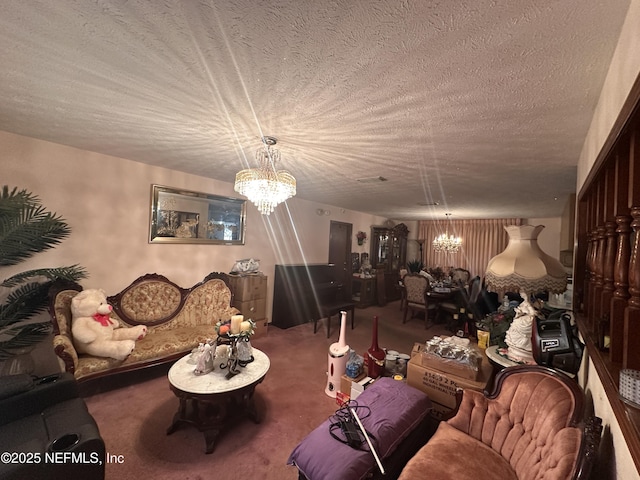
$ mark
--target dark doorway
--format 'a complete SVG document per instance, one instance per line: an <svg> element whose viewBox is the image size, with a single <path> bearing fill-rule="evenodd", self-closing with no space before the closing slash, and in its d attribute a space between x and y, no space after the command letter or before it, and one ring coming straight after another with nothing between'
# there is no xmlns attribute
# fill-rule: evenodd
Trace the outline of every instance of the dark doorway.
<svg viewBox="0 0 640 480"><path fill-rule="evenodd" d="M329 253L329 263L335 264L336 276L335 280L343 285L344 299L351 299L351 278L352 274L351 267L352 224L343 222L331 221L330 226Z"/></svg>

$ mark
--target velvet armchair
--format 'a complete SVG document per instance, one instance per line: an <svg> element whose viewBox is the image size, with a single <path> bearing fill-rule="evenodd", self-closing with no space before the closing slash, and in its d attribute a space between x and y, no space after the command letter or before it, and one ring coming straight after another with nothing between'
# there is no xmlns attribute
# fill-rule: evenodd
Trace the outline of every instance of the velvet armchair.
<svg viewBox="0 0 640 480"><path fill-rule="evenodd" d="M596 456L602 429L600 419L593 417L583 423L584 405L584 393L575 380L562 373L540 366L524 365L506 368L497 374L492 394L464 390L458 412L449 420L441 422L435 434L407 464L400 475L400 480L427 478L449 479L554 480L587 479Z"/></svg>

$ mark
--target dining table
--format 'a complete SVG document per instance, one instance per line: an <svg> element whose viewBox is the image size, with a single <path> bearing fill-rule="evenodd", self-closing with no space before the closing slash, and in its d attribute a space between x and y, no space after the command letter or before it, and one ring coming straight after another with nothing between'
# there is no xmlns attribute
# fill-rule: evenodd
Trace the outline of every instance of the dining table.
<svg viewBox="0 0 640 480"><path fill-rule="evenodd" d="M430 291L427 292L426 295L429 301L436 303L435 319L438 320L444 312L448 313L452 315L459 313L466 307L465 295L467 294L465 287L459 284L445 283L438 282L433 284Z"/></svg>

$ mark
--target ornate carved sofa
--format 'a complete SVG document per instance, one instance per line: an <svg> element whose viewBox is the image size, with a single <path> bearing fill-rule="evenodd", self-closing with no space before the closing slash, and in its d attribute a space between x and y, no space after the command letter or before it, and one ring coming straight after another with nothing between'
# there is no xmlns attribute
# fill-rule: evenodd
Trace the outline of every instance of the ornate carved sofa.
<svg viewBox="0 0 640 480"><path fill-rule="evenodd" d="M113 308L111 316L125 327L143 324L147 326L149 333L141 340L137 341L133 353L124 361L78 354L74 347L71 329L71 299L83 289L78 283L55 281L49 292L49 308L54 334L53 342L54 350L66 371L71 373L80 382L98 377L141 368L172 361L180 357L208 338L215 338L214 324L220 320L227 320L240 311L231 306L232 293L228 285L226 273L211 273L202 281L188 289L182 288L160 274L149 274L139 277L121 292L106 299Z"/></svg>

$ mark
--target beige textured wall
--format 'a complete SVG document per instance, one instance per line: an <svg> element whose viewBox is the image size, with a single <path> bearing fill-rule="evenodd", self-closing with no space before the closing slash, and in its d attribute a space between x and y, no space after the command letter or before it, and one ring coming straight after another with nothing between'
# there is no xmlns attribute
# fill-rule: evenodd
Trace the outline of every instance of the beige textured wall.
<svg viewBox="0 0 640 480"><path fill-rule="evenodd" d="M556 259L559 259L560 249L560 241L561 221L561 217L554 217L552 218L531 218L526 220L526 223L530 225L544 225L545 228L541 231L538 237L538 244L544 253Z"/></svg>
<svg viewBox="0 0 640 480"><path fill-rule="evenodd" d="M578 167L577 193L581 189L609 133L632 86L640 72L640 0L632 0L628 14L592 122L589 133L584 144ZM597 478L639 479L640 475L635 466L594 366L591 362L585 362L580 376L582 384L593 399L596 416L602 417L605 428L605 435L603 439L602 460L608 468Z"/></svg>
<svg viewBox="0 0 640 480"><path fill-rule="evenodd" d="M640 64L640 11L640 0L631 0L629 10L621 32L618 44L614 53L598 104L596 107L588 135L584 143L578 165L577 192L584 183L627 97L631 87L638 77Z"/></svg>
<svg viewBox="0 0 640 480"><path fill-rule="evenodd" d="M71 235L56 248L36 255L32 259L15 266L2 268L2 278L32 268L80 264L88 270L90 277L82 282L84 288L103 288L110 294L117 292L141 275L152 272L162 274L184 287L192 286L211 271L229 272L235 260L252 257L260 260L261 269L269 278L267 313L271 312L274 266L278 263L322 263L328 260L329 227L331 220L353 224L353 251L368 250L369 244L359 248L355 240L357 230L371 231L369 226L381 224L387 219L294 198L268 217L260 215L252 204L248 204L245 246L148 244L151 185L156 184L239 198L232 184L160 168L120 158L111 157L0 131L1 184L26 189L39 196L46 208L63 216L72 229ZM317 209L330 210L330 215L317 215Z"/></svg>

